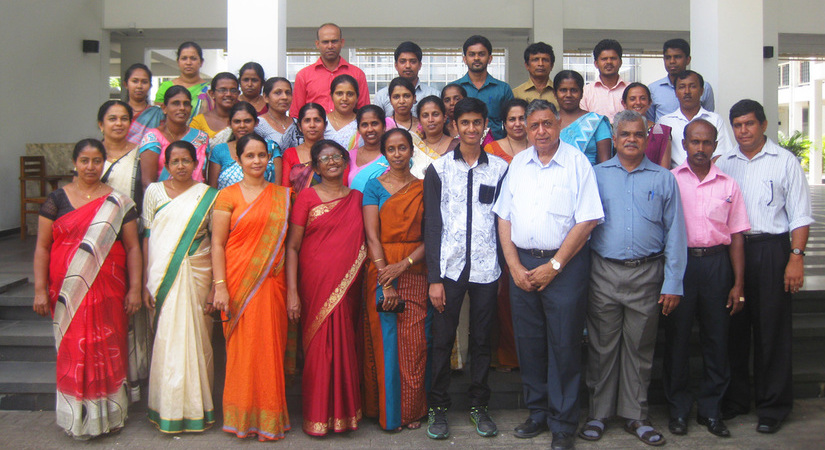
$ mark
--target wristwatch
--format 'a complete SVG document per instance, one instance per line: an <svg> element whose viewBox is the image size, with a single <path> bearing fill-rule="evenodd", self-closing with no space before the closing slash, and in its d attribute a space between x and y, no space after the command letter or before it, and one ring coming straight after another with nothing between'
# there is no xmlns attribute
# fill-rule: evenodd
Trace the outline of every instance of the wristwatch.
<svg viewBox="0 0 825 450"><path fill-rule="evenodd" d="M791 252L795 255L805 256L805 252L802 250L798 248L793 248Z"/></svg>
<svg viewBox="0 0 825 450"><path fill-rule="evenodd" d="M552 267L555 271L559 273L562 271L561 267L561 263L554 258L551 258L550 263Z"/></svg>

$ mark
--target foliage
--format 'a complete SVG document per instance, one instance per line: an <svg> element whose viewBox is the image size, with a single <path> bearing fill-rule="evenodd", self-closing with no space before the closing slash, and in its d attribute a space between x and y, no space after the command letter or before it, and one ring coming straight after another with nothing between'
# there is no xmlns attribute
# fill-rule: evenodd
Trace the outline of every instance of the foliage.
<svg viewBox="0 0 825 450"><path fill-rule="evenodd" d="M808 170L809 166L809 155L812 142L802 132L797 130L792 133L790 137L786 137L782 132L779 132L777 144L786 149L792 153L799 159L803 169ZM823 161L825 161L825 153L823 156Z"/></svg>

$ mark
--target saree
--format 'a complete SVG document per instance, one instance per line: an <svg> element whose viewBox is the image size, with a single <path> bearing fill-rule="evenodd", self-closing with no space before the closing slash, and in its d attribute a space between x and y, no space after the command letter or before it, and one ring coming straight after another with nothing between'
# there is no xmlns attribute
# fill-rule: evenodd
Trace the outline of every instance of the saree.
<svg viewBox="0 0 825 450"><path fill-rule="evenodd" d="M389 169L389 163L384 155L380 155L372 161L365 164L360 167L356 165L358 151L361 147L349 151L350 157L348 179L348 185L353 189L363 192L369 180L378 177Z"/></svg>
<svg viewBox="0 0 825 450"><path fill-rule="evenodd" d="M49 273L49 293L57 353L56 372L56 421L69 435L79 439L86 439L116 430L124 426L127 415L128 399L126 373L127 369L127 317L123 310L127 287L126 251L117 237L127 211L135 206L131 199L115 191L108 195L92 201L84 206L58 217L53 224L53 241L50 252Z"/></svg>
<svg viewBox="0 0 825 450"><path fill-rule="evenodd" d="M328 117L324 134L324 139L333 140L342 146L345 150L349 151L355 148L363 146L364 144L363 140L358 132L357 121L354 120L337 130L333 126L329 120Z"/></svg>
<svg viewBox="0 0 825 450"><path fill-rule="evenodd" d="M423 180L426 170L433 161L441 157L441 155L427 146L425 140L419 137L417 133L412 133L413 141L413 154L411 160L411 173L418 179ZM448 145L447 153L457 145L457 140L455 140Z"/></svg>
<svg viewBox="0 0 825 450"><path fill-rule="evenodd" d="M158 154L158 177L157 181L163 181L169 179L170 175L165 166L165 149L170 143L161 131L157 129L153 129L148 131L141 142L139 149L140 154L150 151ZM181 139L193 144L196 149L197 161L197 165L192 177L197 181L204 182L204 168L207 158L209 140L207 134L194 128L190 128L188 133Z"/></svg>
<svg viewBox="0 0 825 450"><path fill-rule="evenodd" d="M426 391L428 342L430 310L425 266L423 262L409 268L393 284L400 296L406 303L404 313L377 313L376 305L383 301L382 287L378 283L378 273L375 265L368 261L366 272L364 320L365 353L364 360L364 414L369 417L378 417L380 426L386 430L393 430L421 419L427 412ZM415 180L391 196L377 180L370 180L364 195L364 205L379 205L380 239L387 264L394 264L405 259L423 242L422 228L423 208L423 181Z"/></svg>
<svg viewBox="0 0 825 450"><path fill-rule="evenodd" d="M338 432L357 429L361 414L360 373L357 356L355 331L361 292L360 287L361 271L366 255L362 210L362 193L352 189L345 197L324 203L313 189L304 189L296 201L290 222L298 226L304 226L305 230L299 254L299 293L302 303L301 324L305 362L302 381L303 429L308 435L321 436L331 431Z"/></svg>
<svg viewBox="0 0 825 450"><path fill-rule="evenodd" d="M671 127L660 124L655 124L649 129L648 142L645 152L646 156L653 162L658 165L660 165L665 151L670 151L670 145Z"/></svg>
<svg viewBox="0 0 825 450"><path fill-rule="evenodd" d="M149 106L138 115L134 116L126 140L135 144L140 144L144 136L148 130L158 127L165 116L162 110L159 106Z"/></svg>
<svg viewBox="0 0 825 450"><path fill-rule="evenodd" d="M245 202L239 185L235 184L219 192L214 209L231 213L229 234L226 244L226 284L230 295L229 314L223 313L227 360L223 405L224 422L222 430L242 438L256 434L259 441L282 439L291 427L287 409L283 366L287 327L285 272L283 268L285 252L284 248L290 200L290 189L270 184L250 203Z"/></svg>
<svg viewBox="0 0 825 450"><path fill-rule="evenodd" d="M590 112L583 115L566 127L561 130L560 135L561 140L575 147L584 153L592 165L596 165L598 153L597 142L611 138L611 127L608 118L593 112Z"/></svg>
<svg viewBox="0 0 825 450"><path fill-rule="evenodd" d="M191 96L192 111L190 115L189 122L197 115L213 109L214 105L212 100L207 93L210 88L210 82L204 82L188 88ZM161 83L156 94L155 103L158 104L162 104L164 100L164 95L169 88L175 84L172 80Z"/></svg>
<svg viewBox="0 0 825 450"><path fill-rule="evenodd" d="M148 239L147 288L155 299L154 329L155 335L149 380L148 419L163 433L198 432L209 428L215 421L212 395L213 375L213 355L211 343L212 318L202 312L212 285L211 244L207 228L212 207L218 191L203 184L196 184L174 199L168 197L161 182L151 184L147 189L144 217Z"/></svg>

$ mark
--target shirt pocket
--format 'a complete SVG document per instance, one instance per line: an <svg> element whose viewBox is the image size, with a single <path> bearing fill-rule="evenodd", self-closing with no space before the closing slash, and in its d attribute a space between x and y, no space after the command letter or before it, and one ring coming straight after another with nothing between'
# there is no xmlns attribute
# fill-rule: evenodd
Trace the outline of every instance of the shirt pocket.
<svg viewBox="0 0 825 450"><path fill-rule="evenodd" d="M551 190L548 193L548 204L547 210L549 214L564 217L572 217L574 214L574 206L575 204L573 192L565 187L561 186L553 186ZM536 192L531 195L538 195Z"/></svg>
<svg viewBox="0 0 825 450"><path fill-rule="evenodd" d="M762 181L761 198L760 205L772 209L780 208L784 206L784 191L780 183L771 179L766 179Z"/></svg>
<svg viewBox="0 0 825 450"><path fill-rule="evenodd" d="M635 195L634 195L636 207L640 215L649 222L658 223L662 223L662 214L663 208L662 203L662 199L659 194L656 194L655 191L649 191Z"/></svg>
<svg viewBox="0 0 825 450"><path fill-rule="evenodd" d="M722 198L711 196L705 205L705 214L709 221L715 224L722 225L727 225L728 219L732 204L730 197Z"/></svg>

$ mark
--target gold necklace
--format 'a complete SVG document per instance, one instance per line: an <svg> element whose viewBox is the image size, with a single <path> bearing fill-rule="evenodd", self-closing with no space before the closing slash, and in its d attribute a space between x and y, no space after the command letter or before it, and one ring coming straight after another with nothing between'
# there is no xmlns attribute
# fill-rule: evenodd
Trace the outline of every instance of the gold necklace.
<svg viewBox="0 0 825 450"><path fill-rule="evenodd" d="M80 195L84 195L87 200L91 199L92 194L96 193L97 191L100 187L102 183L98 181L98 182L95 187L91 190L84 194L83 190L81 189L80 189L79 185L76 185L76 189L82 194Z"/></svg>
<svg viewBox="0 0 825 450"><path fill-rule="evenodd" d="M267 114L271 118L274 123L282 129L281 134L285 133L288 127L288 126L283 125L283 123L278 120L272 113L272 110L269 110Z"/></svg>

